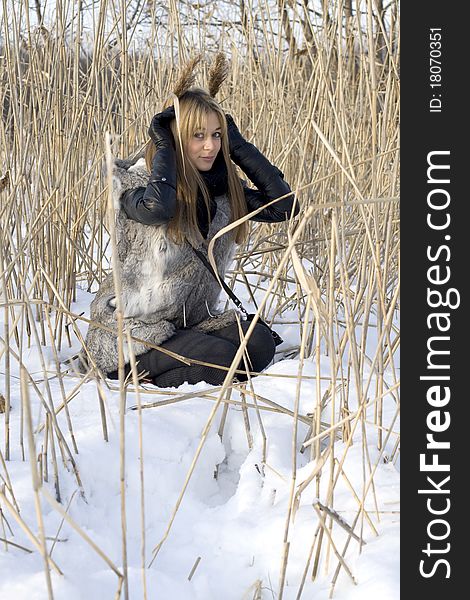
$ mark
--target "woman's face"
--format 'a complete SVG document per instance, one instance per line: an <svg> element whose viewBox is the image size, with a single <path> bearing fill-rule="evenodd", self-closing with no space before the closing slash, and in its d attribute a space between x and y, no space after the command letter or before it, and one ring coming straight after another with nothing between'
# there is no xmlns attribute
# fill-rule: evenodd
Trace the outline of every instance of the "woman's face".
<svg viewBox="0 0 470 600"><path fill-rule="evenodd" d="M221 128L218 115L214 112L210 112L207 116L206 127L195 131L189 140L186 148L186 152L189 159L199 171L206 171L210 170L221 147Z"/></svg>

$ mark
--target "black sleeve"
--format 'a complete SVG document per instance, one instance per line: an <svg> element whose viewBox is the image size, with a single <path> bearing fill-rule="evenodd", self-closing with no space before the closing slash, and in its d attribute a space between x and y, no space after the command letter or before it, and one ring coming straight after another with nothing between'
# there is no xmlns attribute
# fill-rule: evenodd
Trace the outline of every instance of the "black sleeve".
<svg viewBox="0 0 470 600"><path fill-rule="evenodd" d="M149 184L147 188L141 187L127 190L121 195L120 199L121 207L129 218L146 225L158 225L167 223L174 217L176 206L176 190L173 197L172 191L167 191L167 198L161 192L156 185ZM151 191L149 194L149 187Z"/></svg>
<svg viewBox="0 0 470 600"><path fill-rule="evenodd" d="M245 173L257 189L251 189L244 185L245 196L249 213L250 212L261 207L275 199L288 194L286 197L263 210L251 219L258 222L279 222L289 219L293 210L295 216L299 213L300 207L284 177L283 173L275 166L251 143L246 142L241 146L235 149L232 154L232 159Z"/></svg>
<svg viewBox="0 0 470 600"><path fill-rule="evenodd" d="M270 181L271 186L267 194L266 190L249 188L244 180L242 180L248 212L251 212L263 206L272 200L290 192L290 186L284 181L282 172L273 166L273 174L275 169L278 173L273 177L278 177L283 183ZM281 222L289 219L292 213L295 217L299 214L300 208L299 204L293 193L289 195L261 211L256 215L250 219L256 222ZM273 187L277 189L273 194Z"/></svg>
<svg viewBox="0 0 470 600"><path fill-rule="evenodd" d="M175 151L170 143L162 144L158 148L153 160L151 173L147 187L140 187L125 191L120 198L121 207L129 218L146 225L158 225L166 223L174 217L176 210L176 162Z"/></svg>
<svg viewBox="0 0 470 600"><path fill-rule="evenodd" d="M250 219L256 222L281 222L289 219L292 212L292 208L295 203L294 216L298 215L300 208L297 200L291 196L280 201L266 208ZM249 213L263 206L271 200L261 191L249 188L244 186L245 197Z"/></svg>

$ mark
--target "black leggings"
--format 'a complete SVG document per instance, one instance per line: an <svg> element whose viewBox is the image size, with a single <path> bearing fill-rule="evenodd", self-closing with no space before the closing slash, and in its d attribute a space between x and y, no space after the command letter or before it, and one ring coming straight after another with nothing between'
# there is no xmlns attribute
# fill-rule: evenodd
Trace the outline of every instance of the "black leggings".
<svg viewBox="0 0 470 600"><path fill-rule="evenodd" d="M170 339L163 343L161 347L188 358L226 367L230 367L240 344L239 326L236 322L227 327L210 333L204 333L190 329L178 330ZM156 350L152 349L148 352L137 357L138 363L137 368L139 372L148 372L148 376L157 387L176 387L185 382L192 384L202 381L214 385L222 384L226 375L226 370L196 364L189 366L174 358ZM250 371L261 372L271 361L275 352L275 344L270 331L265 325L257 323L247 343L248 367ZM241 329L246 332L251 323L241 321ZM247 380L246 374L236 374L237 380ZM117 370L107 375L112 379L118 379ZM245 370L245 363L243 358L238 366L239 370ZM126 364L126 374L131 370Z"/></svg>

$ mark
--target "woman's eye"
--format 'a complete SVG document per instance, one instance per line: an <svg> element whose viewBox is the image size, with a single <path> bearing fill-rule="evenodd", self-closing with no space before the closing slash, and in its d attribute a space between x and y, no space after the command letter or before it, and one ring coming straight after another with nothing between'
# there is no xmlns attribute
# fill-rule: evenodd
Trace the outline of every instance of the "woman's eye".
<svg viewBox="0 0 470 600"><path fill-rule="evenodd" d="M199 139L203 139L205 138L205 134L202 132L195 132L194 135L195 138ZM212 135L213 137L217 139L221 139L221 132L214 132Z"/></svg>

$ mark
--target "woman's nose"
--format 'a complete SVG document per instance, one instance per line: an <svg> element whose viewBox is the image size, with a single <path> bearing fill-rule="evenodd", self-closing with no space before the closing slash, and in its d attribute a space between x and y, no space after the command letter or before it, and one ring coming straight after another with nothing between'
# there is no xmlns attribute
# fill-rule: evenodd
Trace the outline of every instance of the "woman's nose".
<svg viewBox="0 0 470 600"><path fill-rule="evenodd" d="M210 137L206 138L204 144L204 148L208 150L211 149L215 148L215 143L211 135Z"/></svg>

